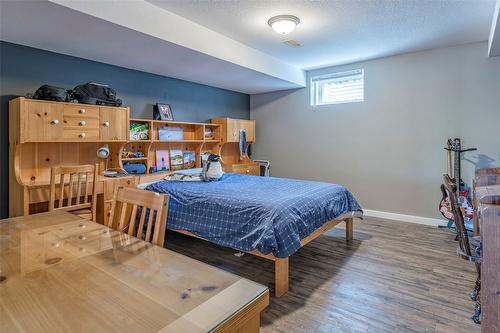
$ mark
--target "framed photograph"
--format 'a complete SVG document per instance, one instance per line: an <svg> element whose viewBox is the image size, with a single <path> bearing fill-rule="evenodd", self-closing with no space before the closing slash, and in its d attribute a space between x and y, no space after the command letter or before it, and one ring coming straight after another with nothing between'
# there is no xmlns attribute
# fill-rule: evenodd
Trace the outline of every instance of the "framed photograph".
<svg viewBox="0 0 500 333"><path fill-rule="evenodd" d="M170 105L168 104L157 103L156 106L156 108L157 114L154 115L154 119L167 120L174 120L172 111Z"/></svg>

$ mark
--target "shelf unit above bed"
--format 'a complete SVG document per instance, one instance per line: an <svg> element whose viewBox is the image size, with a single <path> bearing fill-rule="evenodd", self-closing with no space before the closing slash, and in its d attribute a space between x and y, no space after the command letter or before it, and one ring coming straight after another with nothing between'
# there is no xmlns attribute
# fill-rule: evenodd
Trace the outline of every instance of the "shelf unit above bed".
<svg viewBox="0 0 500 333"><path fill-rule="evenodd" d="M154 120L147 119L131 118L129 122L129 127L133 124L143 124L148 126L147 138L136 140L131 139L122 145L119 150L118 157L118 167L123 168L123 163L127 162L136 163L144 163L147 169L146 173L150 174L151 168L156 165L156 150L170 150L174 149L178 150L195 152L195 167L201 167L201 154L208 152L216 153L220 149L221 139L221 125L217 124L207 123ZM167 140L160 140L158 128L182 128L183 135L183 139ZM123 151L131 152L133 153L139 151L143 153L145 157L125 157L121 155ZM205 138L205 132L208 127L211 131L212 137L208 139Z"/></svg>

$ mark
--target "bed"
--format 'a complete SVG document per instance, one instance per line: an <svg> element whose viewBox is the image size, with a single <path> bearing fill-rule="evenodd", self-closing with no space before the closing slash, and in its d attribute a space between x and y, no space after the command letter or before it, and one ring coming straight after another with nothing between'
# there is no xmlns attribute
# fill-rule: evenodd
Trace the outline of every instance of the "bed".
<svg viewBox="0 0 500 333"><path fill-rule="evenodd" d="M227 173L217 182L202 182L162 181L141 185L147 190L170 194L170 199L167 228L172 230L210 241L216 244L259 256L275 262L275 292L278 297L285 294L288 289L288 257L310 241L341 222L346 222L346 239L351 240L353 217L362 217L362 209L350 192L343 186L328 183Z"/></svg>

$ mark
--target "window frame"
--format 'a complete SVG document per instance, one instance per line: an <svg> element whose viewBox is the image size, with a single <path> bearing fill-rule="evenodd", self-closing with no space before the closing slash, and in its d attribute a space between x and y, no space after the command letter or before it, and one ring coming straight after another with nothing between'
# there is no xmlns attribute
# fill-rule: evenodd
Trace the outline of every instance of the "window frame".
<svg viewBox="0 0 500 333"><path fill-rule="evenodd" d="M310 77L310 105L313 107L319 107L331 105L353 103L361 103L365 101L365 92L364 88L365 84L364 72L364 68L360 68L351 70L338 72L332 72L325 74L315 75ZM324 103L320 103L322 97L323 89L320 88L325 82L330 80L333 81L337 79L345 77L353 76L356 75L361 75L362 81L362 95L360 99L353 100L349 100L335 101Z"/></svg>

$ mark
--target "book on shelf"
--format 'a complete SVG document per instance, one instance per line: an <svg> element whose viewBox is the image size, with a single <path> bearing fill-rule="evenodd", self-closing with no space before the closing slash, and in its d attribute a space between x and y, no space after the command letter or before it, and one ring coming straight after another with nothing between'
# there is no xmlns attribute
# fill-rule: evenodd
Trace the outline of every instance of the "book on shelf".
<svg viewBox="0 0 500 333"><path fill-rule="evenodd" d="M183 163L184 169L186 169L195 168L196 164L196 155L194 151L184 151L183 154Z"/></svg>
<svg viewBox="0 0 500 333"><path fill-rule="evenodd" d="M168 141L180 141L184 140L184 132L183 128L179 127L172 127L164 126L162 127L158 127L158 136L159 140Z"/></svg>
<svg viewBox="0 0 500 333"><path fill-rule="evenodd" d="M213 133L212 128L209 127L205 127L204 134L204 139L207 140L214 140L215 138Z"/></svg>
<svg viewBox="0 0 500 333"><path fill-rule="evenodd" d="M129 132L129 139L132 140L149 140L149 123L136 123L132 122L130 123Z"/></svg>
<svg viewBox="0 0 500 333"><path fill-rule="evenodd" d="M169 151L167 150L156 150L156 170L159 171L169 171L170 169L170 162Z"/></svg>
<svg viewBox="0 0 500 333"><path fill-rule="evenodd" d="M181 150L174 149L170 150L170 162L171 170L179 170L183 169L183 151Z"/></svg>

